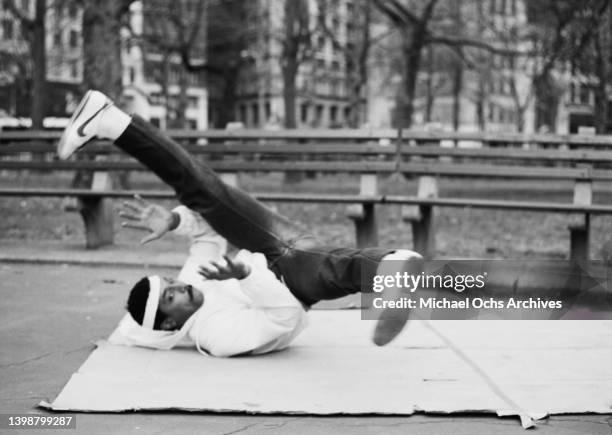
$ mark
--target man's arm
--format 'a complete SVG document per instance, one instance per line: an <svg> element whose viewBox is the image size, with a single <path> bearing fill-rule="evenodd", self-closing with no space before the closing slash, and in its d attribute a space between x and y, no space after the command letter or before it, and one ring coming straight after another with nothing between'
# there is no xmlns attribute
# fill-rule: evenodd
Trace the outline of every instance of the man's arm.
<svg viewBox="0 0 612 435"><path fill-rule="evenodd" d="M245 306L239 307L235 306L222 310L198 320L195 326L191 329L189 334L199 348L214 356L221 357L229 357L253 352L257 354L282 349L288 345L291 341L305 326L304 312L297 308L280 308L269 310Z"/></svg>
<svg viewBox="0 0 612 435"><path fill-rule="evenodd" d="M232 259L224 255L225 265L219 262L211 261L206 264L200 264L198 273L206 279L224 280L233 278L238 279L242 290L253 302L255 306L262 308L282 308L286 307L303 309L303 305L290 291L284 283L280 281L268 267L265 257L262 253L252 253L242 250Z"/></svg>
<svg viewBox="0 0 612 435"><path fill-rule="evenodd" d="M160 238L169 231L176 229L180 223L180 216L177 212L168 210L159 205L148 202L136 195L134 201L124 201L123 208L118 214L127 220L121 223L123 227L151 232L141 240L142 244L148 243L152 241Z"/></svg>
<svg viewBox="0 0 612 435"><path fill-rule="evenodd" d="M151 234L144 237L140 242L144 244L160 238L169 232L188 237L191 242L190 255L210 259L219 259L227 250L227 240L218 234L201 215L182 205L170 210L159 205L148 202L137 195L134 201L125 201L123 209L119 212L120 216L126 219L122 224L123 227L131 228L143 231L147 231Z"/></svg>

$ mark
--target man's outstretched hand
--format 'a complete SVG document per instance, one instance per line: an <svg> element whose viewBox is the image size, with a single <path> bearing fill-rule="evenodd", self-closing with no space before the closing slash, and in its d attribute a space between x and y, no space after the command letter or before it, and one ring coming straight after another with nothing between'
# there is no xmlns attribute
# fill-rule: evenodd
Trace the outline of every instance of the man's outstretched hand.
<svg viewBox="0 0 612 435"><path fill-rule="evenodd" d="M240 261L231 259L226 255L223 257L226 261L226 266L214 261L207 264L201 265L198 273L205 278L213 280L225 280L234 278L239 280L247 277L251 271L250 266Z"/></svg>
<svg viewBox="0 0 612 435"><path fill-rule="evenodd" d="M163 207L159 205L148 202L136 195L134 201L124 201L123 208L118 214L127 220L121 223L123 227L146 231L152 233L141 239L141 245L160 238L169 231L174 229L178 224L178 216Z"/></svg>

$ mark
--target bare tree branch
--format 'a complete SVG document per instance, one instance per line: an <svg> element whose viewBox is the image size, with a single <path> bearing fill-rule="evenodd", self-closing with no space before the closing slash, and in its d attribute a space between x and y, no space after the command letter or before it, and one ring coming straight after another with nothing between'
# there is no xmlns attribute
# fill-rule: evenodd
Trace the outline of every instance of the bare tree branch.
<svg viewBox="0 0 612 435"><path fill-rule="evenodd" d="M421 20L413 13L397 0L374 0L374 4L398 25L413 24L418 24ZM438 0L431 0L436 1Z"/></svg>
<svg viewBox="0 0 612 435"><path fill-rule="evenodd" d="M491 53L508 56L512 55L517 56L526 56L533 55L533 52L528 52L501 47L498 47L482 40L465 37L449 37L441 35L433 35L433 34L426 37L426 44L445 45L449 47L471 47L485 50Z"/></svg>

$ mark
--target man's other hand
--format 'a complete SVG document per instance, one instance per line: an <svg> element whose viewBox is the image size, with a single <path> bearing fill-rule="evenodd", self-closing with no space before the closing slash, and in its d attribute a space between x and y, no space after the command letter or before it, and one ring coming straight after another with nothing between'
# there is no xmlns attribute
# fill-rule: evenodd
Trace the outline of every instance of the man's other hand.
<svg viewBox="0 0 612 435"><path fill-rule="evenodd" d="M251 271L250 266L240 261L230 259L227 255L223 256L227 264L223 265L214 261L201 265L198 273L205 278L213 280L225 280L234 278L239 280L247 277Z"/></svg>
<svg viewBox="0 0 612 435"><path fill-rule="evenodd" d="M159 205L148 202L136 195L134 201L125 201L119 215L126 220L120 224L124 227L151 232L141 240L141 245L160 238L169 231L175 228L178 224L178 217L172 212Z"/></svg>

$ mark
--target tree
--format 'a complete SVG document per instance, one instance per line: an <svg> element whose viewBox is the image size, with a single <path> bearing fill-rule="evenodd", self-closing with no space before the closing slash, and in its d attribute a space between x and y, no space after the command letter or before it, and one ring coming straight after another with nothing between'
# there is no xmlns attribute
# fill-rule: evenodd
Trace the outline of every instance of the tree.
<svg viewBox="0 0 612 435"><path fill-rule="evenodd" d="M30 113L33 129L42 129L45 115L46 105L46 81L47 67L45 50L46 28L47 0L35 0L35 5L33 14L16 6L15 0L7 0L5 3L9 10L19 21L28 44L32 63L32 94Z"/></svg>
<svg viewBox="0 0 612 435"><path fill-rule="evenodd" d="M90 89L95 89L104 93L121 106L122 85L121 38L121 30L129 18L129 9L133 0L79 0L82 11L83 45L83 91ZM87 248L95 248L112 243L114 238L113 217L113 204L111 199L105 198L86 198L79 198L79 211L85 223L87 244ZM72 182L73 187L82 187L89 188L94 182L94 177L98 177L99 182L107 183L107 189L114 182L127 187L127 172L111 178L106 174L77 171ZM78 159L89 158L85 155L77 155Z"/></svg>
<svg viewBox="0 0 612 435"><path fill-rule="evenodd" d="M249 23L258 21L259 16L254 16L255 12L249 6L249 2L244 0L214 0L208 2L207 13L208 21L206 37L206 50L207 79L210 107L213 121L216 126L223 127L235 120L235 109L237 98L238 83L242 73L250 66L256 66L257 56L261 53L253 53L251 46L254 36L250 30ZM185 62L192 71L194 67L203 69L204 63L200 63L196 65L192 62Z"/></svg>
<svg viewBox="0 0 612 435"><path fill-rule="evenodd" d="M348 93L348 126L354 128L359 127L365 116L367 102L365 98L366 87L368 83L368 62L370 55L371 47L382 38L386 37L387 33L373 37L372 32L373 7L370 0L358 0L352 3L353 7L346 15L347 25L347 34L342 37L340 32L328 18L338 12L333 9L337 4L328 0L317 0L318 12L317 31L331 41L335 49L340 51L344 55L346 67L346 78Z"/></svg>
<svg viewBox="0 0 612 435"><path fill-rule="evenodd" d="M83 89L95 89L99 90L118 102L122 94L121 30L129 18L129 7L134 0L80 0L83 8Z"/></svg>
<svg viewBox="0 0 612 435"><path fill-rule="evenodd" d="M569 60L574 74L587 78L591 83L586 83L592 87L594 98L594 125L598 134L605 134L607 130L607 125L610 114L608 99L608 86L612 81L612 9L607 1L600 9L593 10L591 14L583 14L584 24L581 28L592 29L592 33L585 43L581 43L579 32L577 37L569 40L581 46L575 49L575 55Z"/></svg>
<svg viewBox="0 0 612 435"><path fill-rule="evenodd" d="M593 45L602 19L609 7L609 0L535 0L527 3L528 18L531 24L529 37L534 48L534 55L535 64L533 76L533 90L536 101L536 129L545 126L551 131L555 131L559 102L565 87L555 70L556 67L564 67L569 63L574 63L585 55L587 49ZM591 50L589 56L597 56Z"/></svg>
<svg viewBox="0 0 612 435"><path fill-rule="evenodd" d="M308 8L308 0L284 0L283 30L282 31L283 37L281 41L282 49L280 60L283 82L284 120L285 128L296 128L297 124L296 109L297 85L297 78L300 66L312 56L312 32L310 20L310 12Z"/></svg>
<svg viewBox="0 0 612 435"><path fill-rule="evenodd" d="M192 56L202 60L205 56L204 40L205 34L201 29L205 28L204 18L205 6L204 2L195 0L182 0L171 2L157 0L148 2L143 15L144 26L141 33L137 34L132 31L132 39L139 44L144 54L147 69L161 87L166 107L166 125L170 128L187 128L186 110L188 103L187 88L190 81L196 80L202 71L210 70L208 64L194 65ZM178 95L170 95L170 85L178 85ZM151 53L161 55L161 62L157 60L153 61L148 58Z"/></svg>

